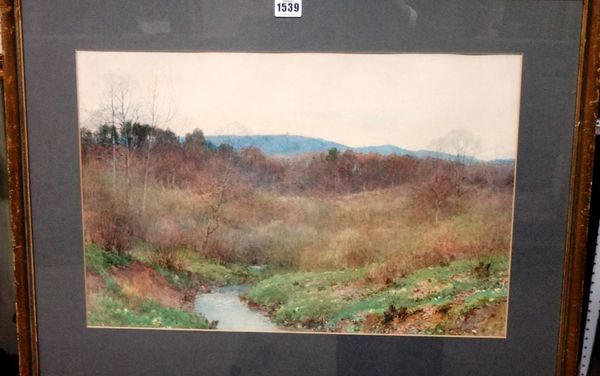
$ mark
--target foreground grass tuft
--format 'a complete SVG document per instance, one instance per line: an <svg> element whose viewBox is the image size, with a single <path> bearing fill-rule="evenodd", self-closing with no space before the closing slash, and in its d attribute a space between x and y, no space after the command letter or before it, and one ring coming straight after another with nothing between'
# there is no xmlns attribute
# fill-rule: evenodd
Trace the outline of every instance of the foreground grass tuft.
<svg viewBox="0 0 600 376"><path fill-rule="evenodd" d="M86 266L90 271L101 275L106 274L111 267L122 268L129 266L134 260L130 255L113 252L109 252L105 251L100 247L94 244L86 244L85 248Z"/></svg>

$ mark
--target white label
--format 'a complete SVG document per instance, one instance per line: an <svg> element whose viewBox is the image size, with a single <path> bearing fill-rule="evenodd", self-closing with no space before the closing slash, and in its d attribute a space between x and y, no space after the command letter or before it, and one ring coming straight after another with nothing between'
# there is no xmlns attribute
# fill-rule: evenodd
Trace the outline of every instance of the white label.
<svg viewBox="0 0 600 376"><path fill-rule="evenodd" d="M274 0L274 13L275 17L302 17L302 0Z"/></svg>

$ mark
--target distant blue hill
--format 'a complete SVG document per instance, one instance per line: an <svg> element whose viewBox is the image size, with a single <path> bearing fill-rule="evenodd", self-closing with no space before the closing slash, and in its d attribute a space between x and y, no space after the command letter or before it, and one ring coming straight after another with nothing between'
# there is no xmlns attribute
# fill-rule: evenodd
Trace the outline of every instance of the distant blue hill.
<svg viewBox="0 0 600 376"><path fill-rule="evenodd" d="M401 155L411 155L415 152L392 145L381 145L379 146L372 146L360 147L352 148L353 151L360 153L366 153L364 154L372 153L376 153L384 155L390 155L394 154Z"/></svg>
<svg viewBox="0 0 600 376"><path fill-rule="evenodd" d="M206 140L216 146L223 144L228 144L237 149L252 147L258 148L264 153L268 155L288 156L288 157L311 153L318 153L327 151L332 148L336 148L341 151L352 150L358 153L377 153L381 155L406 155L418 158L436 158L450 160L456 156L450 154L425 150L412 151L392 145L385 145L361 147L352 148L345 145L321 139L292 135L251 135L247 136L229 135L220 135L218 136L206 136ZM477 158L467 157L465 162L477 162Z"/></svg>
<svg viewBox="0 0 600 376"><path fill-rule="evenodd" d="M228 144L232 146L236 149L240 149L250 147L254 147L259 149L264 153L268 155L293 156L308 153L317 153L326 151L332 148L337 148L341 150L348 150L347 146L341 144L320 139L301 136L287 135L253 135L247 136L223 135L221 136L207 136L206 140L217 146L224 144Z"/></svg>

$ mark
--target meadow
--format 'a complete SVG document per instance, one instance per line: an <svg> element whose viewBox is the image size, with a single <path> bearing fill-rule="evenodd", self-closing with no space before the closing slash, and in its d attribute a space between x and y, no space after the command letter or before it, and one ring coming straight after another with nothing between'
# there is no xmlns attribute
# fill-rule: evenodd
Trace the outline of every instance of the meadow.
<svg viewBox="0 0 600 376"><path fill-rule="evenodd" d="M268 317L280 330L351 333L505 336L511 239L514 161L477 161L462 154L422 157L361 153L336 148L291 156L267 155L256 147L237 149L226 143L216 145L207 140L200 129L180 137L167 130L131 122L118 128L104 125L93 131L82 129L82 169L88 324L94 326L220 329L218 318L206 317L193 305L197 295L210 293L226 286L247 286L239 298L248 308Z"/></svg>

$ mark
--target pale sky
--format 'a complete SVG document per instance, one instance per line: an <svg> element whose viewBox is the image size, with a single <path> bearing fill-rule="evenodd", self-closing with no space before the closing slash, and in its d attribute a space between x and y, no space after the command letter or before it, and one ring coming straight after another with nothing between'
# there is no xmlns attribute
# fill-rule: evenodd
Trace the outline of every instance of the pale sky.
<svg viewBox="0 0 600 376"><path fill-rule="evenodd" d="M431 149L436 140L449 133L466 132L478 140L479 146L472 154L481 159L516 158L522 62L521 55L382 54L318 53L193 53L97 52L77 51L77 77L80 124L88 126L90 115L108 100L107 93L110 81L126 81L131 88L131 101L138 104L142 121L155 85L159 88L161 108L164 113L169 106L175 115L166 126L180 135L199 127L207 135L239 134L244 135L286 134L320 138L354 147L390 144L412 150Z"/></svg>

